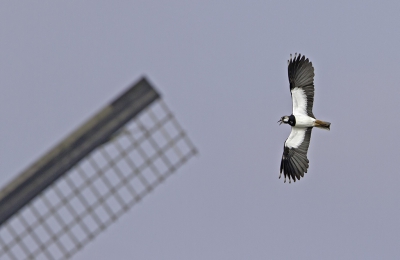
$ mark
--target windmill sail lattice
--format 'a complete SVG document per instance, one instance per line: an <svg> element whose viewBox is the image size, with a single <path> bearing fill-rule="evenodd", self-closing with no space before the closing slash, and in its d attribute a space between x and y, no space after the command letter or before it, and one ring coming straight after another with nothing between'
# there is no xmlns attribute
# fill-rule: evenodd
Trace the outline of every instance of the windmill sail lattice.
<svg viewBox="0 0 400 260"><path fill-rule="evenodd" d="M196 154L196 149L180 126L171 112L158 94L144 78L123 95L106 107L47 154L30 167L4 188L0 192L0 259L68 259L88 243L172 174L183 164Z"/></svg>

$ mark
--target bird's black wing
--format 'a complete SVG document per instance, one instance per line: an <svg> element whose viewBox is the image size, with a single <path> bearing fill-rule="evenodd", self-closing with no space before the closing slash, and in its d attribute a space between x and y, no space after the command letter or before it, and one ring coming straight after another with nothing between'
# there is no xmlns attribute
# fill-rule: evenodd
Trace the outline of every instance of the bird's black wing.
<svg viewBox="0 0 400 260"><path fill-rule="evenodd" d="M307 158L307 153L309 146L311 135L312 127L308 128L304 128L292 127L292 130L288 138L284 144L284 149L280 169L280 178L283 172L286 181L287 176L290 184L292 178L296 182L296 178L300 181L300 177L304 177L304 173L306 173L309 166L309 161Z"/></svg>
<svg viewBox="0 0 400 260"><path fill-rule="evenodd" d="M314 98L314 69L310 61L300 54L295 54L294 58L291 57L288 61L288 76L290 85L290 89L292 96L293 110L293 114L306 114L311 117L315 118L312 111Z"/></svg>

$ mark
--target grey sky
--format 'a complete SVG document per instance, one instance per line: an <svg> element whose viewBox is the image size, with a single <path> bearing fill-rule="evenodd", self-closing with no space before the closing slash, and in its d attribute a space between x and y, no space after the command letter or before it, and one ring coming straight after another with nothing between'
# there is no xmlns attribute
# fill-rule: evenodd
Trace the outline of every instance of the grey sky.
<svg viewBox="0 0 400 260"><path fill-rule="evenodd" d="M2 1L0 5L0 131L0 182L2 186L142 75L146 75L162 94L167 103L200 151L199 156L187 164L80 252L74 259L396 259L400 252L400 178L398 166L398 123L400 72L400 3L395 1L205 1ZM332 122L331 132L314 129L309 152L310 168L304 179L290 185L278 179L283 143L290 131L290 127L276 124L280 117L292 113L287 73L287 58L298 51L311 59L315 68L315 95L314 112L317 118Z"/></svg>

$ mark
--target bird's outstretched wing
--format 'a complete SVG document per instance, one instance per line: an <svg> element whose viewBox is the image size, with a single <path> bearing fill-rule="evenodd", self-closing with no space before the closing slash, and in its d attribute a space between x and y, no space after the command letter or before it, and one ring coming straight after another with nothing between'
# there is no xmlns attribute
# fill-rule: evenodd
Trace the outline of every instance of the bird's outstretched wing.
<svg viewBox="0 0 400 260"><path fill-rule="evenodd" d="M309 161L307 158L307 153L309 146L312 128L304 128L292 127L291 133L287 139L284 144L284 149L280 169L280 178L283 172L286 181L287 176L290 184L292 178L296 182L296 178L300 181L300 177L304 177L304 173L306 173L309 166Z"/></svg>
<svg viewBox="0 0 400 260"><path fill-rule="evenodd" d="M288 61L288 76L290 85L290 89L292 96L293 114L300 114L307 115L311 117L315 118L312 111L314 98L314 69L310 61L300 54L295 54L294 58L291 57Z"/></svg>

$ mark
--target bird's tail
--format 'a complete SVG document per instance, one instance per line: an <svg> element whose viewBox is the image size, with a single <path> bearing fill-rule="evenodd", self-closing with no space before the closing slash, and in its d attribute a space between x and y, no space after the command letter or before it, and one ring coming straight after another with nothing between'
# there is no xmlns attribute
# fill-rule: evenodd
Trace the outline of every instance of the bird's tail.
<svg viewBox="0 0 400 260"><path fill-rule="evenodd" d="M330 124L330 122L320 121L322 120L317 120L314 122L314 126L319 128L324 129L329 131L330 129L331 122Z"/></svg>

